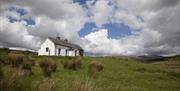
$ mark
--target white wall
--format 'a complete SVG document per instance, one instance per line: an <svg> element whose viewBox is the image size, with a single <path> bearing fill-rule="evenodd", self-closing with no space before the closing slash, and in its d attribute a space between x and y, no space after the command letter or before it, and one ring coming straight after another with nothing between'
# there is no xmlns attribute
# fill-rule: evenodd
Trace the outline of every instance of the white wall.
<svg viewBox="0 0 180 91"><path fill-rule="evenodd" d="M67 55L70 56L75 56L75 50L69 50ZM76 56L79 56L79 52L80 51L76 50Z"/></svg>
<svg viewBox="0 0 180 91"><path fill-rule="evenodd" d="M54 46L56 47L56 56L62 56L66 56L66 49L68 49L68 47L61 46L59 45ZM61 49L60 55L58 53L60 47Z"/></svg>
<svg viewBox="0 0 180 91"><path fill-rule="evenodd" d="M70 48L63 46L59 45L55 45L51 40L47 38L44 43L43 43L38 51L38 55L45 55L50 56L75 56L75 50L68 50ZM77 53L76 51L76 56L79 56L79 50L76 49ZM49 52L46 52L46 48L49 48ZM58 53L60 47L61 49L60 55ZM67 55L66 54L66 49L67 51L68 49L67 54Z"/></svg>
<svg viewBox="0 0 180 91"><path fill-rule="evenodd" d="M55 52L56 56L74 56L75 56L75 50L71 50L71 51L67 49L70 49L68 47L57 45L55 45L56 50L56 54ZM79 52L80 51L76 50L77 51L76 56L80 56L79 55ZM60 55L58 53L60 47L61 49ZM66 50L68 50L67 53L67 55L66 54Z"/></svg>
<svg viewBox="0 0 180 91"><path fill-rule="evenodd" d="M55 45L54 44L51 40L47 38L44 43L43 43L38 51L38 55L49 55L50 53L51 56L55 55ZM48 47L49 48L49 52L46 52L46 48Z"/></svg>

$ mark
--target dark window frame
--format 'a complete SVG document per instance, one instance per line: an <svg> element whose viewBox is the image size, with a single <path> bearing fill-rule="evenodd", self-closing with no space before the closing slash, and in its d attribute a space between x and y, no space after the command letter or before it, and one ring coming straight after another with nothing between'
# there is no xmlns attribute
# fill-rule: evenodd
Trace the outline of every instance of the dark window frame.
<svg viewBox="0 0 180 91"><path fill-rule="evenodd" d="M61 48L58 48L58 55L62 54L61 53Z"/></svg>
<svg viewBox="0 0 180 91"><path fill-rule="evenodd" d="M47 48L46 46L46 52L50 51L49 50L48 46Z"/></svg>

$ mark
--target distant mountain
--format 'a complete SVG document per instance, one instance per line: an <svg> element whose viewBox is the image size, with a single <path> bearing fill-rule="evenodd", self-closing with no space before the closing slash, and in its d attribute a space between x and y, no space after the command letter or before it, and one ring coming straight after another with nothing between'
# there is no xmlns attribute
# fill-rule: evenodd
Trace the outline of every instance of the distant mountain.
<svg viewBox="0 0 180 91"><path fill-rule="evenodd" d="M151 63L160 61L164 61L171 58L180 57L180 55L170 56L167 57L163 56L153 55L150 55L146 56L139 56L133 57L136 59L142 62L147 63Z"/></svg>
<svg viewBox="0 0 180 91"><path fill-rule="evenodd" d="M32 51L28 50L24 50L14 49L4 48L0 48L0 55L7 55L9 53L21 53L27 55L37 55L37 52Z"/></svg>

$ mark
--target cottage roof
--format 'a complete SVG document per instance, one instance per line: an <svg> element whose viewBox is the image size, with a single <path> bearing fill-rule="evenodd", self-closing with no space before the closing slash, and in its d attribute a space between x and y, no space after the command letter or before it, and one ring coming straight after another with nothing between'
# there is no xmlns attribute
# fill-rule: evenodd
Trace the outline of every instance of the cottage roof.
<svg viewBox="0 0 180 91"><path fill-rule="evenodd" d="M57 45L60 45L68 47L75 49L83 50L79 45L73 44L62 40L50 37L48 37L49 39Z"/></svg>

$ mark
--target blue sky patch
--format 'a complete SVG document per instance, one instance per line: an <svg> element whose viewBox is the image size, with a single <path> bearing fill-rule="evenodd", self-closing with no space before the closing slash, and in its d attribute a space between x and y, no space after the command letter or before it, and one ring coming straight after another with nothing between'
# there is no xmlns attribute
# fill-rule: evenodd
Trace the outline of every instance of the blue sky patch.
<svg viewBox="0 0 180 91"><path fill-rule="evenodd" d="M74 3L78 3L82 5L83 4L85 4L87 0L73 0Z"/></svg>
<svg viewBox="0 0 180 91"><path fill-rule="evenodd" d="M127 26L123 24L111 23L107 23L109 24L104 24L102 28L103 29L108 29L108 38L114 38L115 39L120 38L131 35L132 34L132 30ZM84 37L84 36L89 34L94 31L98 30L97 25L96 27L95 23L86 23L82 29L80 30L79 35L80 37Z"/></svg>
<svg viewBox="0 0 180 91"><path fill-rule="evenodd" d="M20 16L23 16L27 14L28 13L25 9L21 8L11 7L10 6L9 11L14 11L20 14Z"/></svg>
<svg viewBox="0 0 180 91"><path fill-rule="evenodd" d="M35 22L32 18L28 18L23 20L27 22L27 25L35 25Z"/></svg>
<svg viewBox="0 0 180 91"><path fill-rule="evenodd" d="M132 34L132 30L127 26L123 24L111 23L107 23L109 24L105 24L103 27L106 29L108 29L108 37L111 38L119 38L127 36Z"/></svg>
<svg viewBox="0 0 180 91"><path fill-rule="evenodd" d="M85 23L84 27L80 30L79 35L81 37L83 37L88 34L95 30L97 27L94 23L86 22L88 23Z"/></svg>
<svg viewBox="0 0 180 91"><path fill-rule="evenodd" d="M12 16L8 16L8 18L11 23L17 22L20 21L18 22L23 21L24 21L28 24L26 25L35 25L35 21L30 17L29 18L17 19L16 18ZM15 12L16 12L20 14L20 18L21 17L25 15L29 13L24 9L22 8L11 7L7 9L10 11Z"/></svg>
<svg viewBox="0 0 180 91"><path fill-rule="evenodd" d="M17 19L11 16L8 17L9 21L9 22L13 23L19 21Z"/></svg>

